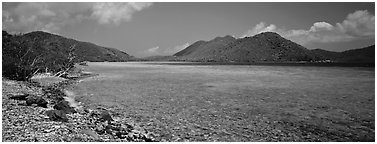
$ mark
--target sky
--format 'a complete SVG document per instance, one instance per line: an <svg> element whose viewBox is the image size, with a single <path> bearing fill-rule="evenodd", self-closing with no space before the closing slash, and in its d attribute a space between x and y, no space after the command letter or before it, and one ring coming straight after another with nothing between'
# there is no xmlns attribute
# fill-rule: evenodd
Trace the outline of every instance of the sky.
<svg viewBox="0 0 377 144"><path fill-rule="evenodd" d="M25 33L33 31L44 31L83 41L91 42L101 46L116 48L136 57L143 57L159 55L171 55L200 40L208 41L216 37L229 35L238 38L248 37L259 33L269 31L274 32L309 49L319 48L332 51L343 51L373 45L375 41L375 7L373 2L345 3L338 2L316 3L305 2L297 3L287 3L270 2L266 3L250 2L214 2L204 3L200 2L186 3L177 2L133 3L128 2L114 3L28 3L18 3L2 2L2 29L12 33Z"/></svg>

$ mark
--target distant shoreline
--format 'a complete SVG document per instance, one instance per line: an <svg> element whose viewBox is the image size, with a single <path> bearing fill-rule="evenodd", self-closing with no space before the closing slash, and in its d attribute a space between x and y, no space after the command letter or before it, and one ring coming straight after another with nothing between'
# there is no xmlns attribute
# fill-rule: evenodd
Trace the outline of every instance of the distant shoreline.
<svg viewBox="0 0 377 144"><path fill-rule="evenodd" d="M270 66L310 66L329 67L375 67L375 64L373 63L314 63L306 62L308 63L292 62L273 62L275 63L269 62L247 63L238 63L216 62L202 62L176 61L141 61L143 62L151 64L162 65L160 64L169 65L251 65ZM131 61L134 62L138 62L136 61Z"/></svg>

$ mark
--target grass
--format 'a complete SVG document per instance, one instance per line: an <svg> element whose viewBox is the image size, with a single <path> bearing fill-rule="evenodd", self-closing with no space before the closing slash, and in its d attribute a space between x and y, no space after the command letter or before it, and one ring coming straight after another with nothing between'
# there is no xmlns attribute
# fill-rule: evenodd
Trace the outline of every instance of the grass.
<svg viewBox="0 0 377 144"><path fill-rule="evenodd" d="M162 139L170 141L374 141L374 101L374 68L342 67L259 66L221 65L163 65L138 62L128 63L89 63L85 70L100 74L99 76L86 79L71 89L76 94L76 98L90 107L105 106L139 123L148 130L159 134Z"/></svg>

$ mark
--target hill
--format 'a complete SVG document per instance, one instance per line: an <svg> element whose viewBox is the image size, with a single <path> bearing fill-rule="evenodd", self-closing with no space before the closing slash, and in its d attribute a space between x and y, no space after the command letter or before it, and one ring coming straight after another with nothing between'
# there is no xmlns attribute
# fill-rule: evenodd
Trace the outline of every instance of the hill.
<svg viewBox="0 0 377 144"><path fill-rule="evenodd" d="M67 52L69 47L75 45L75 53L81 61L126 61L133 58L133 57L122 51L112 48L105 47L99 46L95 44L87 42L83 42L53 34L45 32L40 31L31 32L20 36L20 39L24 39L26 41L30 40L34 41L29 44L35 43L34 44L38 45L38 49L48 51L63 52Z"/></svg>
<svg viewBox="0 0 377 144"><path fill-rule="evenodd" d="M188 56L191 58L201 58L208 57L208 55L213 53L216 54L215 52L219 49L226 46L231 43L235 41L236 39L230 36L227 36L223 37L218 37L212 40L207 42L203 41L199 41L189 46L185 49L173 55L176 56Z"/></svg>
<svg viewBox="0 0 377 144"><path fill-rule="evenodd" d="M173 55L175 56L179 56L181 60L198 61L232 62L278 62L301 61L308 61L315 60L316 58L311 51L307 49L302 46L295 43L282 37L276 33L269 32L265 32L251 37L247 37L238 39L228 36L223 37L219 37L207 42L200 41L191 45L185 49Z"/></svg>
<svg viewBox="0 0 377 144"><path fill-rule="evenodd" d="M357 49L349 50L342 52L341 52L339 57L337 60L337 61L351 63L356 63L354 62L363 63L374 63L375 61L375 45L374 45L366 47Z"/></svg>
<svg viewBox="0 0 377 144"><path fill-rule="evenodd" d="M83 42L67 38L61 36L40 31L32 32L20 35L12 35L2 30L3 39L2 48L3 75L8 76L11 78L19 79L23 79L32 73L44 70L44 71L55 72L71 67L73 63L84 61L127 61L135 58L126 53L113 48L102 47L88 42Z"/></svg>
<svg viewBox="0 0 377 144"><path fill-rule="evenodd" d="M264 32L266 33L261 33L254 36L237 39L229 36L222 37L218 37L210 41L199 41L189 46L185 49L175 54L177 60L188 61L213 62L236 62L243 63L266 62L329 62L327 61L335 62L358 63L374 63L374 45L367 48L342 52L334 52L318 49L310 50L296 43L282 37L278 34L273 32Z"/></svg>
<svg viewBox="0 0 377 144"><path fill-rule="evenodd" d="M316 55L316 56L322 58L320 59L325 59L330 60L334 62L347 63L374 63L375 61L374 50L375 52L375 45L370 45L372 46L369 46L361 48L348 50L341 52L333 52L320 49L315 49L310 51L313 51Z"/></svg>

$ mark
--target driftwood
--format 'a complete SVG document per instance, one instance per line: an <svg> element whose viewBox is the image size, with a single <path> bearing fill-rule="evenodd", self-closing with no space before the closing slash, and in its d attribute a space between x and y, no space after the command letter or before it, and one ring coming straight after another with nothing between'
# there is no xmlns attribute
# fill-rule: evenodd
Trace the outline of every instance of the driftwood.
<svg viewBox="0 0 377 144"><path fill-rule="evenodd" d="M64 66L61 67L64 67L63 70L60 71L55 74L55 76L60 77L68 72L73 68L74 68L74 61L76 58L77 57L74 52L75 50L76 45L73 45L69 48L68 61Z"/></svg>

